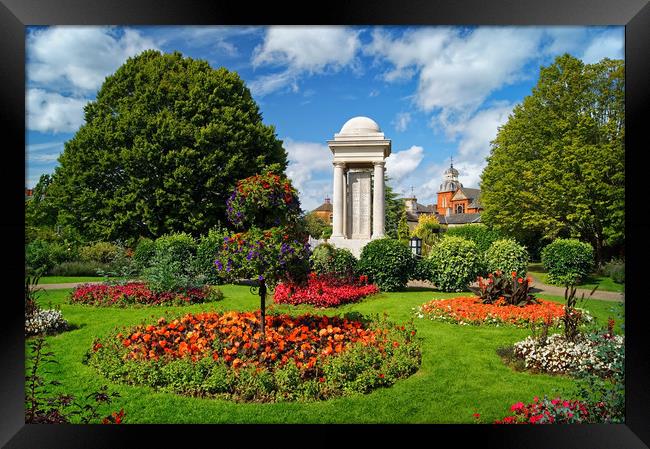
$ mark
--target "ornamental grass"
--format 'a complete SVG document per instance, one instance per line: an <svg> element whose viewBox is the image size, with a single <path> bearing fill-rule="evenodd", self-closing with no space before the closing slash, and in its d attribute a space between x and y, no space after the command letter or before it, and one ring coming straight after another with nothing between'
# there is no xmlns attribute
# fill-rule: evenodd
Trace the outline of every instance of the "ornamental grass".
<svg viewBox="0 0 650 449"><path fill-rule="evenodd" d="M294 305L303 304L309 304L320 308L335 307L344 304L356 302L368 296L379 292L379 288L373 284L367 284L368 277L363 275L356 279L339 279L333 276L321 275L319 276L312 272L306 285L299 285L291 283L283 283L278 285L275 290L274 297L274 302L280 304L290 304Z"/></svg>
<svg viewBox="0 0 650 449"><path fill-rule="evenodd" d="M109 378L135 384L145 384L168 391L195 396L223 396L237 400L266 402L281 400L319 400L356 392L364 393L378 387L390 385L400 378L406 377L416 371L420 364L421 356L413 324L398 326L385 321L309 315L293 316L282 314L266 316L266 336L260 333L260 312L230 312L222 313L210 312L191 314L169 320L162 318L155 324L141 325L95 340L87 355L87 362Z"/></svg>
<svg viewBox="0 0 650 449"><path fill-rule="evenodd" d="M84 284L76 287L70 295L69 302L73 304L80 304L107 307L124 307L134 305L150 306L173 305L185 305L196 304L221 299L223 296L219 290L213 287L191 288L170 292L154 292L143 282L130 282L123 285L93 284Z"/></svg>
<svg viewBox="0 0 650 449"><path fill-rule="evenodd" d="M426 317L433 320L439 320L464 325L479 325L484 324L493 325L508 324L520 327L527 327L532 323L542 323L546 322L556 326L560 323L560 319L564 314L564 305L539 299L539 304L531 304L523 306L508 305L501 299L491 304L485 304L479 297L457 297L443 300L434 300L424 304L416 309L417 315L420 319Z"/></svg>

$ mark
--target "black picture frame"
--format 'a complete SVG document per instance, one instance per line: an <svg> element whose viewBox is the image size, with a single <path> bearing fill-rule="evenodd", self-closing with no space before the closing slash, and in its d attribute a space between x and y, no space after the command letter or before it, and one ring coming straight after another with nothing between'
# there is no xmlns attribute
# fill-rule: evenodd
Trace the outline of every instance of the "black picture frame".
<svg viewBox="0 0 650 449"><path fill-rule="evenodd" d="M643 308L642 278L650 226L641 182L644 178L643 152L650 148L644 118L649 110L648 77L650 70L650 6L646 0L502 0L486 2L480 0L410 1L382 0L370 2L344 1L295 5L270 2L253 5L235 1L112 0L0 0L0 122L5 159L2 172L5 212L2 216L1 227L7 265L4 280L6 284L0 342L2 375L0 383L0 444L8 448L83 447L136 447L136 437L143 439L138 445L171 447L174 443L195 444L198 437L206 437L212 446L228 444L228 437L235 437L238 445L274 442L285 444L355 444L368 438L388 441L395 431L403 443L420 441L418 444L510 448L647 448L650 443L650 390L647 385L650 374L649 338ZM628 204L640 206L626 208L627 263L628 269L626 295L632 298L626 305L626 424L615 425L499 426L495 425L349 426L269 426L257 425L216 427L195 425L176 427L172 425L136 426L24 425L24 343L21 293L25 268L14 262L24 258L24 205L22 201L25 163L21 150L25 144L25 25L63 25L228 24L315 24L532 25L625 25L626 103L626 193ZM347 431L344 440L335 435L341 430ZM453 443L441 443L449 437Z"/></svg>

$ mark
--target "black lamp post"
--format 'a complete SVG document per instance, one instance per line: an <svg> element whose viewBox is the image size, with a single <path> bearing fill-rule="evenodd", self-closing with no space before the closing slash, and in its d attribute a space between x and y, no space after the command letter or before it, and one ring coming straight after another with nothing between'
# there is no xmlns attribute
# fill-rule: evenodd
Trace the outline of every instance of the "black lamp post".
<svg viewBox="0 0 650 449"><path fill-rule="evenodd" d="M409 242L412 253L416 256L420 257L422 252L422 239L419 238L415 236L414 236L410 238Z"/></svg>

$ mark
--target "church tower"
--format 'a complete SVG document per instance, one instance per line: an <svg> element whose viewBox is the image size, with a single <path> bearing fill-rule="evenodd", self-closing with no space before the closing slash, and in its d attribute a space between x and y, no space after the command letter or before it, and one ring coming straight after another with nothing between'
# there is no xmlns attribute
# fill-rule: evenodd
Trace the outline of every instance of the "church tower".
<svg viewBox="0 0 650 449"><path fill-rule="evenodd" d="M451 200L454 194L459 188L463 187L458 178L459 172L453 166L453 161L452 161L449 168L443 173L444 176L443 181L437 194L437 214L447 216L453 214Z"/></svg>

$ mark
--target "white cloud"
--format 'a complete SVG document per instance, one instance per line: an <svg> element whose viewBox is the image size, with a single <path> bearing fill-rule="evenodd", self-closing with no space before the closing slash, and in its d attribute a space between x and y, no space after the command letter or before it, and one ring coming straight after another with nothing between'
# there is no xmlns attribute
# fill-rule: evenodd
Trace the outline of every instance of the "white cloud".
<svg viewBox="0 0 650 449"><path fill-rule="evenodd" d="M32 32L27 37L27 79L31 85L52 87L56 86L75 92L89 93L98 89L107 75L111 74L130 57L150 48L157 48L156 44L136 30L126 29L121 33L116 33L114 28L91 26L56 26Z"/></svg>
<svg viewBox="0 0 650 449"><path fill-rule="evenodd" d="M263 43L257 46L253 51L252 62L253 67L268 66L286 67L284 72L259 78L251 83L258 88L252 90L258 94L263 95L279 89L296 80L299 76L323 73L328 71L336 72L345 67L358 69L355 55L360 47L359 32L340 26L275 26L268 28Z"/></svg>
<svg viewBox="0 0 650 449"><path fill-rule="evenodd" d="M386 160L386 174L397 183L417 169L418 166L424 157L424 152L423 147L414 145L409 148L409 149L391 153L391 154Z"/></svg>
<svg viewBox="0 0 650 449"><path fill-rule="evenodd" d="M396 116L392 123L395 128L397 132L402 132L406 130L411 120L411 114L407 112L399 112Z"/></svg>
<svg viewBox="0 0 650 449"><path fill-rule="evenodd" d="M74 132L82 125L84 115L83 110L83 106L90 100L82 98L65 97L57 93L49 92L42 89L28 89L27 94L27 115L26 120L28 129L34 131L59 133L60 132Z"/></svg>
<svg viewBox="0 0 650 449"><path fill-rule="evenodd" d="M49 153L47 154L40 154L32 156L29 157L29 162L44 163L54 162L57 161L57 160L60 155L60 153Z"/></svg>
<svg viewBox="0 0 650 449"><path fill-rule="evenodd" d="M259 96L263 96L281 89L287 87L293 92L297 92L298 90L296 75L288 71L275 74L272 74L259 77L248 84L253 95Z"/></svg>
<svg viewBox="0 0 650 449"><path fill-rule="evenodd" d="M452 134L459 136L458 151L459 161L473 161L482 160L489 154L490 148L490 143L497 135L498 127L505 124L514 105L504 103L496 105L491 108L481 110L468 120L450 126L448 131Z"/></svg>
<svg viewBox="0 0 650 449"><path fill-rule="evenodd" d="M624 30L622 27L618 29L609 30L595 36L584 51L581 58L586 64L591 64L599 62L602 59L606 57L612 59L624 59Z"/></svg>
<svg viewBox="0 0 650 449"><path fill-rule="evenodd" d="M327 145L313 142L307 142L295 141L289 138L284 138L284 147L287 151L289 163L286 172L287 176L291 179L295 188L299 190L303 209L309 210L314 208L321 204L325 196L331 196L331 191L322 192L323 183L329 183L331 186L331 181L313 180L314 176L329 174L330 176L333 169L331 152ZM317 204L313 205L316 200Z"/></svg>
<svg viewBox="0 0 650 449"><path fill-rule="evenodd" d="M542 35L541 28L481 27L467 33L456 28L438 27L411 30L395 38L385 31L375 30L372 35L372 41L365 52L387 61L394 67L384 74L384 79L389 82L418 75L418 87L413 99L422 111L441 111L443 118L456 114L467 114L478 108L492 92L521 78L521 69L535 54Z"/></svg>

